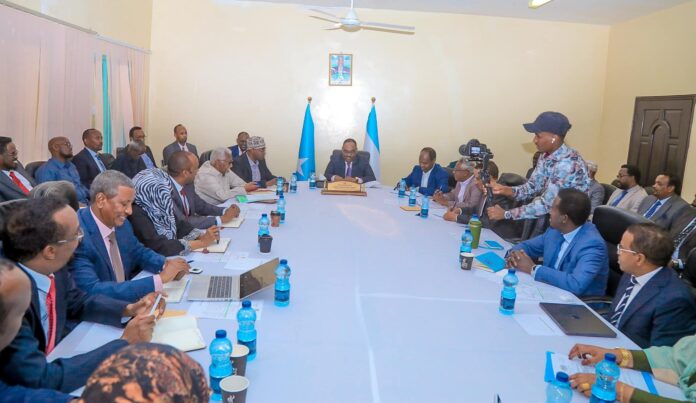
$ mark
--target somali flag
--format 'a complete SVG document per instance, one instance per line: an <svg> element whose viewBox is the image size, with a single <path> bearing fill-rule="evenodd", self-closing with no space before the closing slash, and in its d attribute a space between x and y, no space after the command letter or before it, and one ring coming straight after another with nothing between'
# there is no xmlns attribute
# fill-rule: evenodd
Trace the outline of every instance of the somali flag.
<svg viewBox="0 0 696 403"><path fill-rule="evenodd" d="M303 124L301 140L299 148L297 167L296 172L298 180L304 181L309 179L312 172L315 172L315 157L314 134L314 125L310 109L311 101L309 101L307 105Z"/></svg>
<svg viewBox="0 0 696 403"><path fill-rule="evenodd" d="M370 165L374 173L376 180L380 181L380 147L379 143L377 119L374 103L374 101L367 121L364 145L364 151L370 152Z"/></svg>

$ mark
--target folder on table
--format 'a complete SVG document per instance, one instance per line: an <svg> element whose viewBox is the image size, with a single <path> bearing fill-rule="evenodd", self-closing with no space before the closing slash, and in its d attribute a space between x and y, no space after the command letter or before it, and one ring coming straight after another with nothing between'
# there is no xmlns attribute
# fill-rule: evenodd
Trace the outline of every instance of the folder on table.
<svg viewBox="0 0 696 403"><path fill-rule="evenodd" d="M160 318L157 322L154 328L151 342L156 343L170 345L182 351L191 351L205 348L206 344L198 327L196 318L192 316L177 316L173 317Z"/></svg>
<svg viewBox="0 0 696 403"><path fill-rule="evenodd" d="M488 271L497 272L505 268L505 260L494 252L486 252L475 257L475 261L473 267L484 270Z"/></svg>

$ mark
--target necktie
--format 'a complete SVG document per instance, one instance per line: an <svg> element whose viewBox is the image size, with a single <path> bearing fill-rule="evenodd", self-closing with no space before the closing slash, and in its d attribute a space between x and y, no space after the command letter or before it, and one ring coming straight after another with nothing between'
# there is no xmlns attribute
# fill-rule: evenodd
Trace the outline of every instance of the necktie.
<svg viewBox="0 0 696 403"><path fill-rule="evenodd" d="M118 283L124 282L125 278L124 270L116 238L116 232L112 231L108 237L110 245L110 253L111 261L115 276Z"/></svg>
<svg viewBox="0 0 696 403"><path fill-rule="evenodd" d="M634 287L637 283L635 276L631 276L630 283L627 287L618 304L614 312L614 313L610 319L610 323L616 327L620 319L626 308L629 298Z"/></svg>
<svg viewBox="0 0 696 403"><path fill-rule="evenodd" d="M141 159L142 159L146 167L146 168L151 169L149 168L154 168L154 164L147 154L145 153L141 155Z"/></svg>
<svg viewBox="0 0 696 403"><path fill-rule="evenodd" d="M56 311L55 302L56 298L55 281L55 277L52 273L49 277L51 282L46 298L46 307L48 315L48 327L46 349L46 355L50 354L55 347L56 335Z"/></svg>
<svg viewBox="0 0 696 403"><path fill-rule="evenodd" d="M616 207L626 195L628 192L628 190L623 190L621 194L615 201L611 203L611 207L612 206Z"/></svg>
<svg viewBox="0 0 696 403"><path fill-rule="evenodd" d="M562 253L564 253L563 246L567 240L563 236L559 246L558 253L555 260L554 267L555 269L559 269L559 267L563 257Z"/></svg>
<svg viewBox="0 0 696 403"><path fill-rule="evenodd" d="M696 217L691 220L691 221L677 236L674 240L674 244L675 250L674 256L678 257L679 253L679 250L682 245L683 241L687 238L694 229L696 229Z"/></svg>
<svg viewBox="0 0 696 403"><path fill-rule="evenodd" d="M348 163L347 166L346 173L346 177L352 177L352 163Z"/></svg>
<svg viewBox="0 0 696 403"><path fill-rule="evenodd" d="M94 155L95 162L96 162L100 172L102 172L106 171L106 168L100 157L98 155Z"/></svg>
<svg viewBox="0 0 696 403"><path fill-rule="evenodd" d="M185 190L182 188L180 192L181 196L184 213L187 216L189 216L189 212L188 205L187 201L186 194Z"/></svg>
<svg viewBox="0 0 696 403"><path fill-rule="evenodd" d="M16 175L14 171L9 171L9 175L11 179L20 189L25 195L29 195L29 191L19 179Z"/></svg>
<svg viewBox="0 0 696 403"><path fill-rule="evenodd" d="M651 218L661 206L662 202L661 200L657 200L647 211L644 215L644 217L649 218Z"/></svg>

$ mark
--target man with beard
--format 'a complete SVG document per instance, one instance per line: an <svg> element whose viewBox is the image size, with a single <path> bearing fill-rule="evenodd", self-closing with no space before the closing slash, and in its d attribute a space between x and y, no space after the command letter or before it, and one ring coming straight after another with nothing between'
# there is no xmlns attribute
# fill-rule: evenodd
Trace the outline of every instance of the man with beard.
<svg viewBox="0 0 696 403"><path fill-rule="evenodd" d="M89 197L89 191L82 183L77 168L71 161L73 157L72 145L66 137L54 137L48 141L48 149L52 156L47 162L36 171L36 178L39 183L63 180L70 182L74 185L77 192L79 203L87 205Z"/></svg>
<svg viewBox="0 0 696 403"><path fill-rule="evenodd" d="M31 177L24 169L18 160L18 150L10 137L0 137L0 169L2 172L0 175L0 202L19 199L27 198L35 183Z"/></svg>
<svg viewBox="0 0 696 403"><path fill-rule="evenodd" d="M107 169L98 152L102 150L103 144L103 136L101 132L92 128L84 131L82 137L84 148L73 157L72 162L76 167L82 182L86 189L89 189L94 178L102 172L106 171Z"/></svg>
<svg viewBox="0 0 696 403"><path fill-rule="evenodd" d="M623 164L617 175L619 182L619 188L614 191L606 205L617 207L637 213L640 205L644 198L647 197L647 193L638 183L641 177L641 173L637 166Z"/></svg>

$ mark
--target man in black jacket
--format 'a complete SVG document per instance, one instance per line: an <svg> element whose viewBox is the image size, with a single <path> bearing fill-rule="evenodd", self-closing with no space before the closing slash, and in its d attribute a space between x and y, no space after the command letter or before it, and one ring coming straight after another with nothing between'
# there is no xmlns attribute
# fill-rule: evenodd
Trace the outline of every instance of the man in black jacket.
<svg viewBox="0 0 696 403"><path fill-rule="evenodd" d="M260 187L264 187L276 184L276 176L271 173L267 166L265 161L266 147L264 139L258 136L252 136L247 141L247 151L236 160L232 169L236 174L246 182L256 182Z"/></svg>

